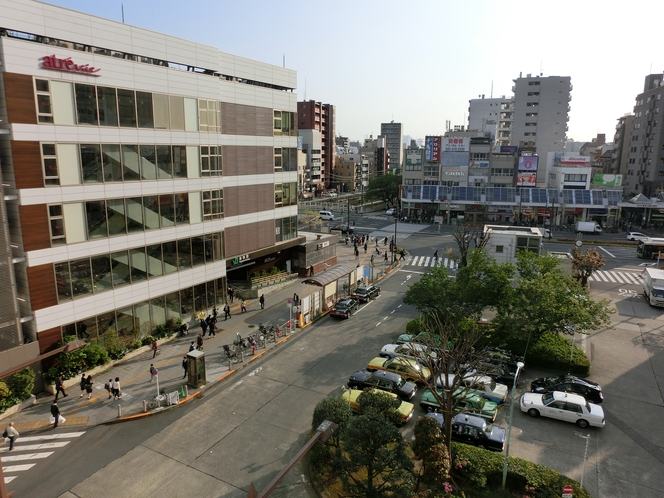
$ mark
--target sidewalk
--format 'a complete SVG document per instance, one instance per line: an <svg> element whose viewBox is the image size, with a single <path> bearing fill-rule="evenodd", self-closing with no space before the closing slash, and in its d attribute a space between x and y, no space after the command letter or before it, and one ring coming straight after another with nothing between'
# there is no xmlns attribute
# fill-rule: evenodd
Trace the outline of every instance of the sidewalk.
<svg viewBox="0 0 664 498"><path fill-rule="evenodd" d="M149 366L152 362L158 370L159 389L165 389L166 393L180 391L186 382L181 364L189 349L189 345L200 332L200 326L191 327L188 336L176 338L160 346L160 354L152 360L153 351L147 351L112 367L108 371L93 378L94 383L92 399L88 400L86 393L81 399L78 385L67 389L68 398L59 398L58 403L61 413L67 420L58 427L91 426L106 423L128 420L151 415L165 409L160 408L144 414L143 401L153 398L158 393L157 382L150 382ZM295 292L302 298L320 288L312 285L303 285L301 280L294 280L292 284L272 292L268 288L265 293L266 307L262 311L257 300L249 300L246 313L240 314L240 302L236 299L231 308L231 320L223 321L223 312L218 318L218 329L216 337L205 336L204 347L207 385L198 389L188 387L188 396L180 399L180 403L193 399L201 390L212 386L243 368L251 368L252 360L270 353L271 349L280 345L291 337L284 333L274 342L266 343L266 349L258 349L255 356L246 356L243 363L233 363L231 369L223 351L223 345L232 343L238 333L243 337L256 332L259 323L281 325L289 320L287 301ZM53 396L42 392L37 398L37 403L21 412L6 418L5 422L14 421L17 429L22 433L52 428L49 419ZM369 266L372 248L365 254L361 247L359 259L355 259L353 245L340 243L337 247L337 263L353 267L359 264ZM103 384L119 376L123 395L120 401L109 400ZM293 336L302 333L306 329L296 329L293 323ZM375 264L376 273L382 269L382 259ZM178 408L176 404L166 409Z"/></svg>

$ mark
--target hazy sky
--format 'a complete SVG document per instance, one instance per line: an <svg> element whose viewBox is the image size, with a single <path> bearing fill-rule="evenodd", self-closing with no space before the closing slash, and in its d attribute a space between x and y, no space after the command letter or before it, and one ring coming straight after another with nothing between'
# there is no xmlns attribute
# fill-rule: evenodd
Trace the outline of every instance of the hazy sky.
<svg viewBox="0 0 664 498"><path fill-rule="evenodd" d="M664 18L664 1L601 2L588 0L539 2L500 0L452 1L339 0L335 1L257 0L49 0L53 4L120 21L123 2L126 23L218 47L222 51L278 65L284 62L298 73L298 100L310 99L337 106L337 133L358 140L380 133L380 123L393 120L404 124L404 133L418 138L444 133L446 119L454 124L467 124L468 100L481 94L490 95L493 81L493 96L511 95L512 80L521 72L551 76L571 76L573 86L568 138L587 142L599 132L612 141L617 118L632 111L636 95L642 91L645 75L664 71L664 54L658 21Z"/></svg>

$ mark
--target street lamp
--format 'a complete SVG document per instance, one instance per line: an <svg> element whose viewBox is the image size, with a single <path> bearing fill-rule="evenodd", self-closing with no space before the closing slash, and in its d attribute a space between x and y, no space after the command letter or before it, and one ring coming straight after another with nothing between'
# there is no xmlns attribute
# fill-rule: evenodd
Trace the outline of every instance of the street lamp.
<svg viewBox="0 0 664 498"><path fill-rule="evenodd" d="M572 330L573 334L572 333L573 337L571 341L570 356L568 371L571 373L571 367L573 359L574 346L575 336L575 327L571 325L568 325L564 327L568 330Z"/></svg>
<svg viewBox="0 0 664 498"><path fill-rule="evenodd" d="M511 435L513 416L514 405L517 380L519 375L520 370L524 367L524 362L517 362L517 369L515 374L512 388L508 432L507 439L506 450L503 468L502 483L502 489L505 489L507 476L508 466L509 451Z"/></svg>

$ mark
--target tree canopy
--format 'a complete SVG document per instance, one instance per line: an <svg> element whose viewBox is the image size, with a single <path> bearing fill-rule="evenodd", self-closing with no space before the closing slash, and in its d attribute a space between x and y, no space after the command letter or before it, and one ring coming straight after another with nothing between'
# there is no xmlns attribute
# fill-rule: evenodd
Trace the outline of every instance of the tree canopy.
<svg viewBox="0 0 664 498"><path fill-rule="evenodd" d="M581 251L575 246L572 251L572 265L574 273L574 277L580 282L582 286L586 286L588 279L593 273L601 268L606 264L606 258L594 249L588 249L584 251Z"/></svg>
<svg viewBox="0 0 664 498"><path fill-rule="evenodd" d="M398 207L399 203L399 187L402 181L402 177L396 175L386 174L369 181L364 193L365 200L381 200L385 202L385 204L394 207Z"/></svg>

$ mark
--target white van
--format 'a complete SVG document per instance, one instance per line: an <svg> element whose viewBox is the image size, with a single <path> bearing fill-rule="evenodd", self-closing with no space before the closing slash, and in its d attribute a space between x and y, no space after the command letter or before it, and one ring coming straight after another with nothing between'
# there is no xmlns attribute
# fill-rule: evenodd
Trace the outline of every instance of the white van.
<svg viewBox="0 0 664 498"><path fill-rule="evenodd" d="M321 220L329 221L327 220L334 220L334 216L331 211L323 210L319 211L319 213Z"/></svg>

